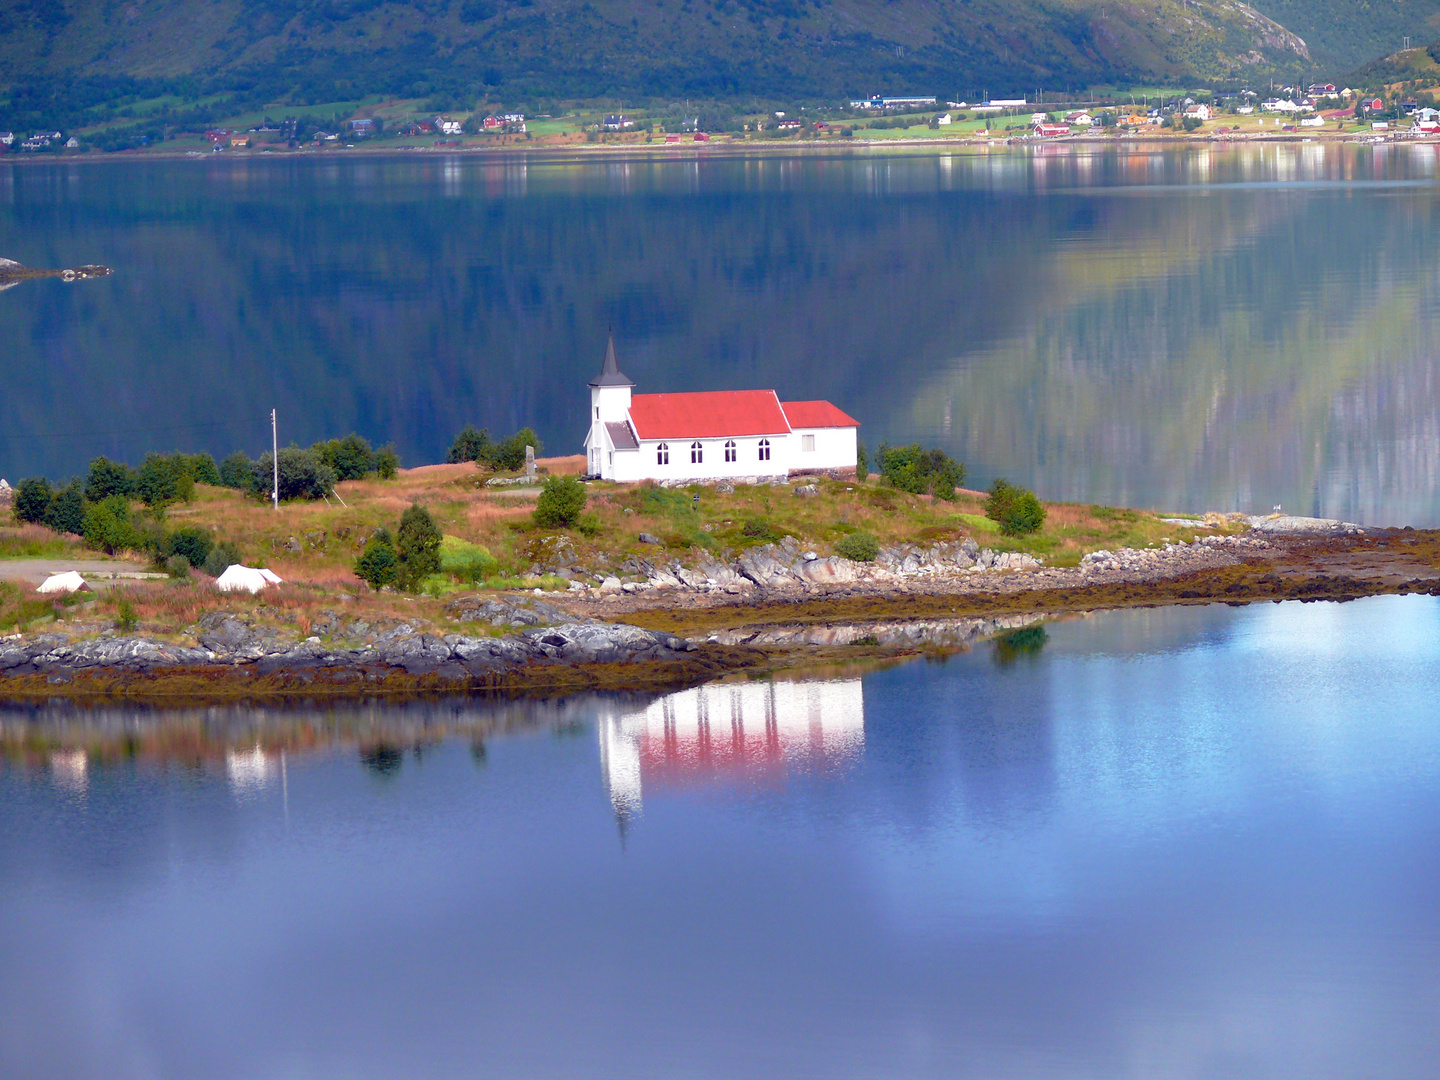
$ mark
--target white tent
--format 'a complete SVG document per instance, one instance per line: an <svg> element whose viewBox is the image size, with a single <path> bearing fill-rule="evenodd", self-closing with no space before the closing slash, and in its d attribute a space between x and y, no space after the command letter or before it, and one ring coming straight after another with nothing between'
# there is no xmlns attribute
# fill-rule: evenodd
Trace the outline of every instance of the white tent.
<svg viewBox="0 0 1440 1080"><path fill-rule="evenodd" d="M80 574L74 570L50 575L37 589L37 592L44 594L62 593L69 594L86 587L86 583Z"/></svg>
<svg viewBox="0 0 1440 1080"><path fill-rule="evenodd" d="M252 593L257 593L271 584L281 584L281 579L268 569L247 567L239 564L231 564L216 581L217 588L223 592L242 590Z"/></svg>

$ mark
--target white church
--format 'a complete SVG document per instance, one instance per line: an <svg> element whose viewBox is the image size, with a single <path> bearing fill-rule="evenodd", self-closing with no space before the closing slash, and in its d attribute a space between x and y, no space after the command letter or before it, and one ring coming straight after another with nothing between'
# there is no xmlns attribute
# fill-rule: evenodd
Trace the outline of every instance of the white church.
<svg viewBox="0 0 1440 1080"><path fill-rule="evenodd" d="M727 478L784 478L794 473L856 468L858 422L827 401L781 402L773 390L722 391L662 394L632 394L634 384L619 370L612 336L607 347L601 374L590 382L591 410L590 427L585 440L588 475L615 482L709 480Z"/></svg>

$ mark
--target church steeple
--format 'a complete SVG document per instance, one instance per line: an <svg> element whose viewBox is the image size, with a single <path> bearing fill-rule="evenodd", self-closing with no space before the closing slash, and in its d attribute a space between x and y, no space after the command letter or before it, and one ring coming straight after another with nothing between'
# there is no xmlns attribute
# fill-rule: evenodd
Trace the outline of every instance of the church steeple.
<svg viewBox="0 0 1440 1080"><path fill-rule="evenodd" d="M634 383L619 370L613 339L613 331L608 336L607 347L602 368L600 375L588 383L592 387L609 387L614 386L633 387Z"/></svg>

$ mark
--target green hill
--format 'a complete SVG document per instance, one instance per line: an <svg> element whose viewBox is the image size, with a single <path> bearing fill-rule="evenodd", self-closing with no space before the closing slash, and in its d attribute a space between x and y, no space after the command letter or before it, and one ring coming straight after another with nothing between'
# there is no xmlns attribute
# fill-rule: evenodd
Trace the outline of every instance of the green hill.
<svg viewBox="0 0 1440 1080"><path fill-rule="evenodd" d="M585 97L759 98L821 101L862 93L1004 94L1098 84L1227 80L1309 69L1306 42L1244 4L1228 0L963 0L409 0L17 0L0 8L0 81L10 84L0 114L19 118L121 97L169 93L178 103L226 93L253 103L351 100L370 93L471 102L486 91L510 98Z"/></svg>
<svg viewBox="0 0 1440 1080"><path fill-rule="evenodd" d="M1440 33L1440 0L1389 0L1382 4L1362 3L1356 4L1316 3L1312 0L1258 0L1253 7L1301 37L1307 44L1314 63L1313 74L1331 81L1338 80L1375 57L1389 54L1402 47L1406 35L1410 36L1415 44L1432 40Z"/></svg>

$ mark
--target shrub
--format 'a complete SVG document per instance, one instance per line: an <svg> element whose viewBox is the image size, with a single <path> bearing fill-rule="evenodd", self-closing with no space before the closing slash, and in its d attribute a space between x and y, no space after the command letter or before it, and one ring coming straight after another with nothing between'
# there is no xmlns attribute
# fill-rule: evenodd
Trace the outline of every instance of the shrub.
<svg viewBox="0 0 1440 1080"><path fill-rule="evenodd" d="M86 512L83 524L83 537L88 545L113 556L123 550L133 550L141 547L141 540L129 519L129 504L123 495L112 495L91 506Z"/></svg>
<svg viewBox="0 0 1440 1080"><path fill-rule="evenodd" d="M771 541L775 539L776 535L769 521L762 517L747 519L742 528L742 533L745 537L765 541Z"/></svg>
<svg viewBox="0 0 1440 1080"><path fill-rule="evenodd" d="M137 478L133 470L123 463L111 461L102 456L91 461L85 487L85 498L92 502L98 502L113 495L131 496L135 493Z"/></svg>
<svg viewBox="0 0 1440 1080"><path fill-rule="evenodd" d="M883 443L877 453L877 466L884 479L895 488L917 494L929 494L949 502L956 499L955 489L963 483L966 471L963 464L956 462L939 449L925 450L918 444L892 448Z"/></svg>
<svg viewBox="0 0 1440 1080"><path fill-rule="evenodd" d="M857 481L862 483L866 481L870 473L868 453L863 443L857 443L857 458L856 471Z"/></svg>
<svg viewBox="0 0 1440 1080"><path fill-rule="evenodd" d="M848 559L861 562L872 562L878 555L880 546L876 537L870 533L857 531L841 538L835 546L837 553Z"/></svg>
<svg viewBox="0 0 1440 1080"><path fill-rule="evenodd" d="M533 446L537 459L543 451L543 445L534 431L527 426L502 442L489 444L477 457L477 461L497 470L514 471L523 468L525 461L525 446Z"/></svg>
<svg viewBox="0 0 1440 1080"><path fill-rule="evenodd" d="M207 452L202 452L197 454L189 455L185 462L189 475L194 483L201 483L213 486L222 486L220 474L213 456Z"/></svg>
<svg viewBox="0 0 1440 1080"><path fill-rule="evenodd" d="M393 479L399 470L401 462L392 444L387 444L374 453L373 469L380 478L386 480Z"/></svg>
<svg viewBox="0 0 1440 1080"><path fill-rule="evenodd" d="M378 530L367 542L363 552L354 565L354 571L358 577L370 584L373 589L377 591L383 587L394 583L397 575L396 553L389 534L384 530Z"/></svg>
<svg viewBox="0 0 1440 1080"><path fill-rule="evenodd" d="M185 558L189 565L197 568L205 565L213 546L213 541L208 532L198 526L188 525L179 528L169 534L165 540L164 552L167 557L181 556Z"/></svg>
<svg viewBox="0 0 1440 1080"><path fill-rule="evenodd" d="M313 450L292 446L279 450L279 498L283 501L294 499L318 500L328 493L337 481L334 471L324 464ZM262 499L268 498L272 490L274 462L272 455L265 454L253 464L251 490L253 494Z"/></svg>
<svg viewBox="0 0 1440 1080"><path fill-rule="evenodd" d="M142 501L149 507L163 507L179 501L190 501L193 496L194 479L191 473L188 460L183 454L147 454L139 472L136 490Z"/></svg>
<svg viewBox="0 0 1440 1080"><path fill-rule="evenodd" d="M541 492L534 513L534 523L544 528L564 528L573 526L578 522L587 502L587 493L584 485L576 476L553 476L547 479Z"/></svg>
<svg viewBox="0 0 1440 1080"><path fill-rule="evenodd" d="M342 438L314 444L311 449L319 460L333 471L339 481L361 479L375 468L375 455L366 439L352 433Z"/></svg>
<svg viewBox="0 0 1440 1080"><path fill-rule="evenodd" d="M402 515L395 546L397 586L408 591L415 591L426 577L441 570L439 551L443 537L430 514L418 504L413 504Z"/></svg>
<svg viewBox="0 0 1440 1080"><path fill-rule="evenodd" d="M44 518L44 524L55 531L79 535L83 535L86 506L81 491L80 481L76 480L53 496Z"/></svg>
<svg viewBox="0 0 1440 1080"><path fill-rule="evenodd" d="M183 579L188 579L190 575L191 564L184 555L178 554L167 557L164 566L166 571L172 578Z"/></svg>
<svg viewBox="0 0 1440 1080"><path fill-rule="evenodd" d="M229 542L218 542L212 547L203 564L204 571L209 575L217 578L222 575L229 566L241 563L243 561L236 546Z"/></svg>
<svg viewBox="0 0 1440 1080"><path fill-rule="evenodd" d="M497 571L500 564L487 549L452 536L444 536L440 551L441 567L444 572L453 575L460 580L473 584L481 583Z"/></svg>
<svg viewBox="0 0 1440 1080"><path fill-rule="evenodd" d="M230 488L248 491L252 486L255 473L255 462L242 451L235 451L228 455L219 465L220 485Z"/></svg>
<svg viewBox="0 0 1440 1080"><path fill-rule="evenodd" d="M22 480L15 490L13 513L18 521L35 524L42 523L53 499L53 492L47 479L41 477Z"/></svg>
<svg viewBox="0 0 1440 1080"><path fill-rule="evenodd" d="M1018 535L1037 531L1043 524L1047 512L1032 491L1012 485L1003 478L995 481L989 490L989 496L985 503L985 515L999 525L1002 532L1007 535Z"/></svg>
<svg viewBox="0 0 1440 1080"><path fill-rule="evenodd" d="M121 597L117 606L116 629L127 633L133 631L138 623L137 615L132 601L127 597Z"/></svg>
<svg viewBox="0 0 1440 1080"><path fill-rule="evenodd" d="M481 456L492 444L487 430L477 430L471 425L466 425L456 437L447 456L447 462L452 463L474 462L480 460Z"/></svg>
<svg viewBox="0 0 1440 1080"><path fill-rule="evenodd" d="M580 533L588 538L592 538L600 532L601 524L598 514L591 512L580 515L576 523L576 527Z"/></svg>

